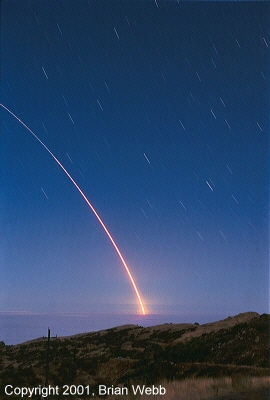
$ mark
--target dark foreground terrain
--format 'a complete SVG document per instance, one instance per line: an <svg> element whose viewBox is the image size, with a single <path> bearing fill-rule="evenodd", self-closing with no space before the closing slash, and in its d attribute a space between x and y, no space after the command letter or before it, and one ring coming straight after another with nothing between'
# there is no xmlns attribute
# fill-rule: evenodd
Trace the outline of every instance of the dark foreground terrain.
<svg viewBox="0 0 270 400"><path fill-rule="evenodd" d="M224 380L226 376L231 379L239 396L242 388L247 391L249 383L244 387L237 388L237 384L242 385L244 381L269 376L269 328L270 316L266 314L259 315L253 312L248 312L216 322L202 325L196 324L166 324L145 328L134 325L127 325L97 332L86 333L68 337L51 338L49 352L47 352L47 338L41 338L17 345L6 345L2 342L0 348L0 372L1 392L7 384L16 387L30 387L45 386L46 372L50 386L77 385L89 386L88 393L98 395L98 384L117 387L129 387L133 384L140 385L153 385L162 382L171 382L214 378ZM90 398L89 394L85 393L79 396L59 396L54 398ZM242 397L220 397L228 400ZM7 396L2 398L20 398L17 396ZM37 395L31 398L45 398ZM216 399L219 393L215 393Z"/></svg>

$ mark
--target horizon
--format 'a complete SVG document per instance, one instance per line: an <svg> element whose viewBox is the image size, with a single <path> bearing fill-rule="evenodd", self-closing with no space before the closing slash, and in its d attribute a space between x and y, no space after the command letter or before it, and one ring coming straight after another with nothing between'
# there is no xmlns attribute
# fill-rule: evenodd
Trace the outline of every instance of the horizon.
<svg viewBox="0 0 270 400"><path fill-rule="evenodd" d="M115 328L127 325L138 325L146 328L160 325L175 324L197 324L202 325L214 323L236 317L243 314L254 313L261 315L266 313L258 313L255 311L247 311L232 315L197 315L161 314L144 315L132 314L109 314L101 313L91 314L87 313L81 314L55 313L26 313L6 312L0 311L0 317L2 329L0 333L0 341L2 341L7 345L16 345L42 337L46 336L47 329L49 328L53 337L66 337Z"/></svg>

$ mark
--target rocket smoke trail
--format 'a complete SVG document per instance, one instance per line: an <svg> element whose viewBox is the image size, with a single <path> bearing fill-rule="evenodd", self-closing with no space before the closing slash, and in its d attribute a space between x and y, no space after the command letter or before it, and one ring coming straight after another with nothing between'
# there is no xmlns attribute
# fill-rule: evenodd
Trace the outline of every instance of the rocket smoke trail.
<svg viewBox="0 0 270 400"><path fill-rule="evenodd" d="M81 189L61 163L56 157L48 148L30 128L13 113L6 107L2 104L0 104L1 108L2 107L8 112L24 126L40 143L43 146L65 173L79 192L90 208L98 220L111 242L115 249L127 273L129 278L137 297L138 301L140 305L142 314L146 314L145 308L140 294L134 279L126 262L119 249L107 228L99 215L95 209Z"/></svg>

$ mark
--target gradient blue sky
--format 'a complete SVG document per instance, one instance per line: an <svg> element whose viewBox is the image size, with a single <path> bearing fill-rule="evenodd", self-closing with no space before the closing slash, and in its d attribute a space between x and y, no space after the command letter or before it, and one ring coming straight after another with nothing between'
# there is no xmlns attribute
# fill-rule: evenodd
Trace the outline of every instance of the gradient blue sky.
<svg viewBox="0 0 270 400"><path fill-rule="evenodd" d="M225 316L247 311L268 312L269 215L268 210L269 188L268 162L269 106L269 3L263 2L94 1L3 1L1 28L2 77L1 102L29 126L60 160L88 197L107 225L132 270L149 312L210 315L218 313ZM137 301L119 258L95 217L67 177L36 139L7 112L1 108L1 169L1 310L37 312L139 312Z"/></svg>

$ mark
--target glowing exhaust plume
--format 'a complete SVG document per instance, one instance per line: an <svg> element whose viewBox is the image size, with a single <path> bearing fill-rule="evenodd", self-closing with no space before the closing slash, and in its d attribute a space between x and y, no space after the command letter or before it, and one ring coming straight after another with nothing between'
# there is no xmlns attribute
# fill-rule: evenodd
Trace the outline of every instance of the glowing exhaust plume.
<svg viewBox="0 0 270 400"><path fill-rule="evenodd" d="M137 297L138 301L140 305L142 314L146 314L145 308L140 294L134 279L126 262L119 249L107 228L97 212L88 199L81 189L61 163L56 157L48 148L30 128L13 113L6 107L2 104L0 104L3 108L7 111L27 129L40 143L43 146L65 173L79 192L88 205L89 206L101 225L110 240L116 251L127 273L129 278Z"/></svg>

